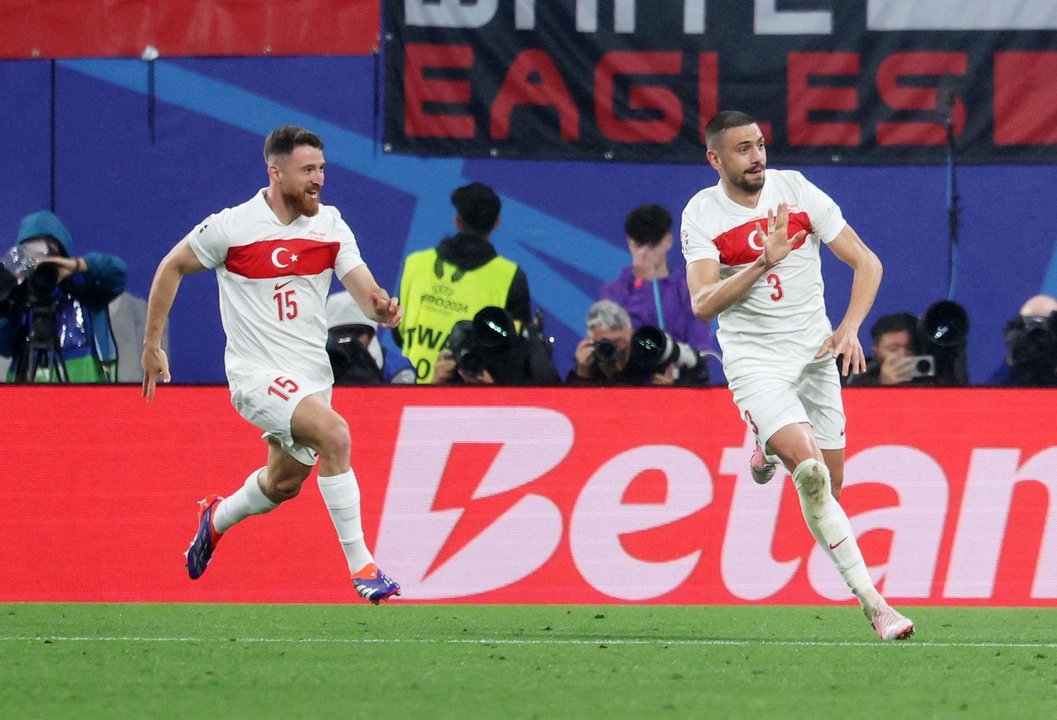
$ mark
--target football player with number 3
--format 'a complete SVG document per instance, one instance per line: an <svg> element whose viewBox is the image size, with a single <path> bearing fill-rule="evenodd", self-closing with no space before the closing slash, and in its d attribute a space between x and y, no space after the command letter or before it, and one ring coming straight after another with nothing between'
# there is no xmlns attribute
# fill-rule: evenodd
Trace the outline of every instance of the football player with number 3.
<svg viewBox="0 0 1057 720"><path fill-rule="evenodd" d="M779 461L791 472L806 523L861 604L864 613L882 640L904 639L913 633L914 623L889 606L873 585L848 518L838 502L843 477L845 420L836 358L840 357L840 374L864 372L865 358L857 333L875 298L882 275L882 264L846 221L836 203L797 171L767 170L764 138L756 121L743 112L720 112L706 126L707 158L720 177L717 185L699 191L687 204L682 215L681 236L693 311L704 322L718 315L724 370L738 410L758 441L749 466L756 483L769 482ZM854 271L850 300L844 318L834 331L828 319L824 303L820 251L823 244Z"/></svg>
<svg viewBox="0 0 1057 720"><path fill-rule="evenodd" d="M143 358L143 396L152 401L158 379L170 382L169 362L159 343L183 275L215 268L220 294L221 317L227 338L225 365L234 406L245 419L263 430L269 447L266 465L251 472L242 486L226 498L211 495L199 502L198 529L186 554L188 575L195 580L204 572L220 540L231 527L250 516L269 512L297 495L318 459L318 484L345 553L356 593L375 604L399 593L399 586L378 569L365 543L360 518L360 491L350 464L351 440L347 422L329 406L334 378L326 349L327 321L325 303L334 273L368 316L388 328L399 324L404 310L376 281L361 257L355 237L336 209L319 203L325 169L322 139L301 127L281 126L270 133L263 145L269 183L250 200L207 217L171 249L157 269L149 296Z"/></svg>

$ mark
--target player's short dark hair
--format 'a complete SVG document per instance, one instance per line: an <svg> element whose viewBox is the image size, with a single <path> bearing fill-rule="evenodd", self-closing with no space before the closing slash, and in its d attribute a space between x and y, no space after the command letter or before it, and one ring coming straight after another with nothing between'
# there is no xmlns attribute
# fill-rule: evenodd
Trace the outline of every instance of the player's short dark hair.
<svg viewBox="0 0 1057 720"><path fill-rule="evenodd" d="M671 214L662 206L655 204L648 204L636 208L627 216L624 227L626 236L639 245L645 245L656 246L670 232L673 222Z"/></svg>
<svg viewBox="0 0 1057 720"><path fill-rule="evenodd" d="M872 326L870 332L872 340L875 346L879 343L883 335L891 333L905 331L909 333L912 343L916 346L916 333L918 325L918 319L913 315L907 312L900 312L881 316Z"/></svg>
<svg viewBox="0 0 1057 720"><path fill-rule="evenodd" d="M296 147L306 145L322 150L324 146L322 139L314 133L302 127L290 125L282 125L270 132L264 141L264 159L270 163L275 156L291 154Z"/></svg>
<svg viewBox="0 0 1057 720"><path fill-rule="evenodd" d="M739 111L723 111L716 114L707 124L705 130L706 147L712 148L714 138L729 129L755 124L757 121L751 116L746 113Z"/></svg>
<svg viewBox="0 0 1057 720"><path fill-rule="evenodd" d="M488 235L494 228L498 221L501 208L501 201L495 192L488 186L478 182L457 188L451 195L451 201L466 231L482 235Z"/></svg>

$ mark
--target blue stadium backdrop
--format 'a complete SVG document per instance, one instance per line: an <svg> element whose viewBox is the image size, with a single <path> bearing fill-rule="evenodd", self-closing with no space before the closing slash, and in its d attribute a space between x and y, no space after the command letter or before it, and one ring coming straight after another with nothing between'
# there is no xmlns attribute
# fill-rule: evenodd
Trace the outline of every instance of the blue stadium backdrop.
<svg viewBox="0 0 1057 720"><path fill-rule="evenodd" d="M265 133L280 123L303 124L324 136L329 167L324 201L339 207L357 235L364 255L382 284L395 288L404 255L431 245L452 230L451 189L477 180L495 187L504 202L503 223L493 238L499 250L526 268L535 304L543 309L561 370L568 370L586 310L602 284L628 262L622 227L624 215L638 204L658 201L677 215L692 193L716 180L699 147L683 148L674 161L648 163L614 160L523 159L473 151L426 158L402 138L384 101L386 77L403 66L386 66L380 55L342 56L170 57L150 63L134 58L0 59L0 134L6 138L7 159L0 199L0 246L7 247L23 214L51 206L71 228L78 249L116 252L130 265L129 291L146 297L156 263L183 234L210 212L242 202L266 182L260 147ZM1040 292L1057 295L1057 255L1052 219L1057 215L1057 165L1053 164L1056 127L1052 113L1034 131L1045 140L1038 153L1019 152L1006 161L984 148L973 159L990 163L958 167L962 213L955 299L971 312L970 369L973 382L983 383L1003 359L1002 328L1027 296ZM839 202L847 218L885 262L886 274L876 305L860 336L868 348L868 326L879 314L901 310L917 313L948 294L947 172L935 144L916 155L912 149L854 166L855 154L803 168L811 179ZM171 341L174 382L223 383L223 338L211 273L188 278L172 314ZM1031 31L994 32L996 40L1042 54L1054 66L1057 24L1050 13ZM830 315L838 319L848 295L851 274L830 256L823 262ZM775 152L772 167L820 163L820 157ZM978 140L984 130L970 122L977 111L990 118L992 108L955 104ZM994 127L1023 144L1019 131L995 122ZM865 68L859 82L871 85L876 68ZM999 102L997 87L975 100ZM1057 73L1046 73L1049 94L1057 88ZM390 54L402 49L403 38L390 37ZM974 88L958 87L960 97L971 99ZM776 121L791 110L783 107L770 118ZM677 246L670 262L681 264Z"/></svg>

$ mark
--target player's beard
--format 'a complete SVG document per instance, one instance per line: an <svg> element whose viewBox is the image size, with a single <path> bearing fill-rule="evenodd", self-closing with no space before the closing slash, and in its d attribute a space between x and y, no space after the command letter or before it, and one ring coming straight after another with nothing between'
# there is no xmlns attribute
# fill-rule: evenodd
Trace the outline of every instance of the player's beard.
<svg viewBox="0 0 1057 720"><path fill-rule="evenodd" d="M732 179L731 182L734 186L747 193L753 194L760 191L764 187L766 166L761 165L755 165L749 168L743 173ZM758 179L749 177L748 173L757 170L762 171Z"/></svg>
<svg viewBox="0 0 1057 720"><path fill-rule="evenodd" d="M289 192L284 188L282 192L282 198L287 207L295 211L300 215L311 217L316 215L319 211L320 204L318 191L314 197L308 194L313 187L299 189L293 192ZM319 190L316 186L314 189Z"/></svg>

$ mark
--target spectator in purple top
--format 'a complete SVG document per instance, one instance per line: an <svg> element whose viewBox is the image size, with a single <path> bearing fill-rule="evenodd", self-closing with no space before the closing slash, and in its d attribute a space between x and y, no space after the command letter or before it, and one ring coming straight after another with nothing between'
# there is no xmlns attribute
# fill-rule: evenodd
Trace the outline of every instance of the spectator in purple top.
<svg viewBox="0 0 1057 720"><path fill-rule="evenodd" d="M656 204L647 204L632 210L625 220L625 234L632 261L631 266L625 268L615 280L605 283L601 290L601 299L608 299L622 306L631 318L633 330L645 326L655 326L667 332L677 341L686 343L698 351L704 351L714 358L719 357L710 326L696 318L691 309L685 273L682 269L673 270L668 264L667 255L673 244L672 217L666 209ZM709 362L709 368L713 381L723 378L719 362Z"/></svg>

